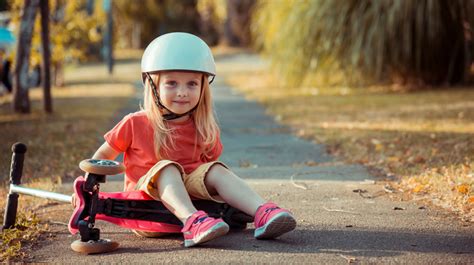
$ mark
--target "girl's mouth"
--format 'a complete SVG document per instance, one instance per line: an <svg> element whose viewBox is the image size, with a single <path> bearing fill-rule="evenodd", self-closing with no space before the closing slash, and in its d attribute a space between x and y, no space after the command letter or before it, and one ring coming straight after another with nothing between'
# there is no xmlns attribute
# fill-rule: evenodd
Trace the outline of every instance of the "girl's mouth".
<svg viewBox="0 0 474 265"><path fill-rule="evenodd" d="M190 102L186 101L173 101L173 103L180 104L187 104Z"/></svg>

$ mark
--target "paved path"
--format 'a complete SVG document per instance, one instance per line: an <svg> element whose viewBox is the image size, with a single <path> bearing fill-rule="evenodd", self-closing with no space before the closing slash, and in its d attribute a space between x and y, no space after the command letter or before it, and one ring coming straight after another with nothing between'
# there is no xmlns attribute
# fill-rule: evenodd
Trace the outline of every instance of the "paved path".
<svg viewBox="0 0 474 265"><path fill-rule="evenodd" d="M472 263L474 259L474 230L472 226L464 226L455 219L427 206L390 199L392 195L385 192L382 184L376 184L363 166L336 163L324 153L324 147L292 136L287 128L274 122L272 118L265 115L261 105L246 100L218 78L214 87L216 106L222 129L222 137L225 148L222 160L266 198L291 209L297 218L298 226L295 231L273 241L258 241L252 238L253 229L235 232L197 248L186 249L182 245L182 238L178 236L159 239L142 239L126 230L101 222L97 223L103 237L119 241L122 247L114 253L86 256L75 253L68 246L76 238L69 235L65 226L52 224L55 236L34 251L34 261L61 263L93 263L97 262L126 263L265 263L320 263L345 264L350 260L362 263ZM232 71L264 66L255 57L239 56L220 58L218 68L223 75L232 73ZM67 222L70 208L63 206L46 208L41 216L62 222ZM104 190L121 190L121 176L109 178L109 182L102 186ZM317 161L320 165L300 167L306 161ZM365 190L364 197L353 191L358 189ZM294 182L289 180L294 175Z"/></svg>

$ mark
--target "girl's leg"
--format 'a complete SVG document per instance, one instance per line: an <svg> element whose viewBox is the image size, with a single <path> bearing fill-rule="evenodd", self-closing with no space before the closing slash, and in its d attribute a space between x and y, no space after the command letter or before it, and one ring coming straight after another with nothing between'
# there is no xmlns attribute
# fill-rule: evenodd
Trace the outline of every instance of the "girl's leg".
<svg viewBox="0 0 474 265"><path fill-rule="evenodd" d="M217 194L221 197L230 205L252 216L254 216L258 207L266 202L263 198L250 188L247 183L232 172L220 164L212 166L205 179L205 184L210 194Z"/></svg>
<svg viewBox="0 0 474 265"><path fill-rule="evenodd" d="M173 165L169 165L162 169L158 178L157 183L159 195L161 200L168 210L184 223L185 223L186 219L194 213L198 211L197 210L192 203L188 193L185 188L184 184L182 180L181 174L177 167Z"/></svg>
<svg viewBox="0 0 474 265"><path fill-rule="evenodd" d="M273 203L267 203L242 180L229 170L221 165L215 164L209 171L205 179L206 187L211 194L217 194L225 200L230 205L254 217L255 230L254 237L258 239L273 239L296 228L296 221L288 210L282 209Z"/></svg>
<svg viewBox="0 0 474 265"><path fill-rule="evenodd" d="M220 219L216 219L209 217L205 212L197 210L192 203L191 200L182 180L181 174L177 167L173 165L169 165L162 169L157 181L159 195L162 202L176 217L180 219L184 226L182 230L184 237L184 246L189 247L206 242L223 235L229 231L229 226Z"/></svg>

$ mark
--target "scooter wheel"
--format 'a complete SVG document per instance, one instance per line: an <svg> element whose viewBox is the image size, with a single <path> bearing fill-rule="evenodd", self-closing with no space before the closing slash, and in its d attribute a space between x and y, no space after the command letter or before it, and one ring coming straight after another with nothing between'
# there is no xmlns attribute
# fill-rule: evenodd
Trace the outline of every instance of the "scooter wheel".
<svg viewBox="0 0 474 265"><path fill-rule="evenodd" d="M82 253L85 254L90 254L101 253L110 252L115 250L119 247L119 243L117 242L106 239L100 239L96 241L90 240L86 242L84 242L79 239L80 240L76 240L71 244L71 248L76 252Z"/></svg>
<svg viewBox="0 0 474 265"><path fill-rule="evenodd" d="M121 163L116 161L111 160L99 159L87 159L80 162L79 166L83 171L99 175L113 175L121 173L125 170L125 166Z"/></svg>

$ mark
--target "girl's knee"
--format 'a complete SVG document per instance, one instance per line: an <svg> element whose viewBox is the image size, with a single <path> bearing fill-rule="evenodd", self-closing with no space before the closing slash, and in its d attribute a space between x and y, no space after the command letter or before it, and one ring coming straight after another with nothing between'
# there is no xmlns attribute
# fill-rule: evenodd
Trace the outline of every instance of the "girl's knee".
<svg viewBox="0 0 474 265"><path fill-rule="evenodd" d="M206 177L206 181L209 182L214 183L218 181L225 180L229 178L237 177L231 172L231 171L222 165L220 164L215 164L210 168Z"/></svg>
<svg viewBox="0 0 474 265"><path fill-rule="evenodd" d="M181 172L177 165L173 164L168 164L170 165L166 165L163 169L160 170L160 178L173 178L177 177L181 178L182 177Z"/></svg>
<svg viewBox="0 0 474 265"><path fill-rule="evenodd" d="M209 170L209 174L225 174L229 172L229 170L221 164L215 163L217 164L212 165L210 169Z"/></svg>

